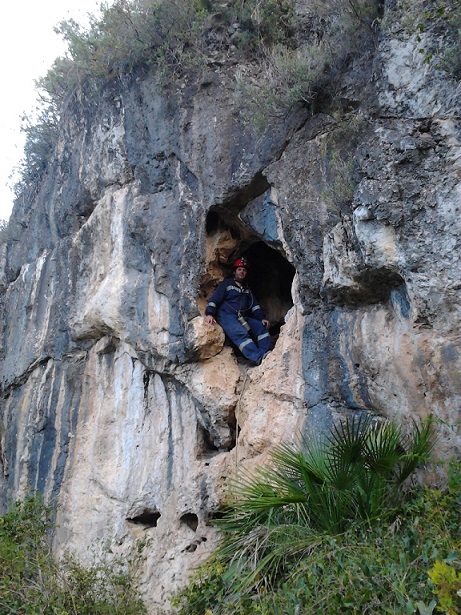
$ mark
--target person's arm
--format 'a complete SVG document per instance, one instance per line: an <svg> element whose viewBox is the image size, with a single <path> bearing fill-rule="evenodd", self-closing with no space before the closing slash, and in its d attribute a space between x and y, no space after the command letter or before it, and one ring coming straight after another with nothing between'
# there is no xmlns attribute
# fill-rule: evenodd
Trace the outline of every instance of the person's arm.
<svg viewBox="0 0 461 615"><path fill-rule="evenodd" d="M216 288L209 299L205 311L205 322L208 324L215 324L215 316L220 305L223 301L227 285L226 281L222 281Z"/></svg>
<svg viewBox="0 0 461 615"><path fill-rule="evenodd" d="M258 320L260 320L268 330L270 327L270 322L266 317L258 302L253 293L252 292L253 301L254 305L252 306L251 311L252 316Z"/></svg>

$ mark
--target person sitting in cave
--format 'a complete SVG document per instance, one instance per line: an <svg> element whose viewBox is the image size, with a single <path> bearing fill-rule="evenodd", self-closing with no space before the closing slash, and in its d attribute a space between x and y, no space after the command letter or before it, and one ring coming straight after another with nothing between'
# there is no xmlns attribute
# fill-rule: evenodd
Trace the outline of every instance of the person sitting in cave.
<svg viewBox="0 0 461 615"><path fill-rule="evenodd" d="M205 313L205 321L209 326L217 322L223 329L232 342L238 347L242 354L254 364L259 365L271 349L271 340L269 332L270 323L266 318L253 293L246 283L248 271L248 262L243 256L234 262L233 266L234 272L233 278L227 278L218 285L208 301Z"/></svg>

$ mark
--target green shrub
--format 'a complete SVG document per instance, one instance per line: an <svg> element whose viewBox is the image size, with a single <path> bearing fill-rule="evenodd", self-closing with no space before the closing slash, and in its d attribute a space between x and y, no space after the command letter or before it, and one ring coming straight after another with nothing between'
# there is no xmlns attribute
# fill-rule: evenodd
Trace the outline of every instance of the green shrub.
<svg viewBox="0 0 461 615"><path fill-rule="evenodd" d="M263 128L276 117L284 117L297 107L306 106L311 109L320 92L334 89L331 85L336 79L335 75L352 53L361 53L375 35L379 12L379 2L366 0L328 0L324 2L313 2L310 6L309 32L304 34L305 40L294 46L284 41L274 47L266 48L261 44L262 68L258 77L248 80L243 73L237 74L237 97L249 120L259 129Z"/></svg>
<svg viewBox="0 0 461 615"><path fill-rule="evenodd" d="M53 511L37 498L30 497L13 505L8 513L0 518L0 613L14 613L20 615L72 615L76 614L91 615L142 615L146 609L137 595L133 581L120 564L100 562L88 567L81 566L75 557L68 554L58 564L52 557L50 543L53 527L52 519Z"/></svg>
<svg viewBox="0 0 461 615"><path fill-rule="evenodd" d="M321 610L329 613L346 612L375 612L382 597L389 589L387 585L398 549L403 553L397 557L397 568L408 575L414 559L409 546L389 544L389 571L383 563L381 546L389 532L394 535L406 513L411 517L406 490L401 487L417 467L426 460L432 447L431 420L425 421L408 435L392 422L377 423L370 418L351 420L334 426L326 438L304 440L299 448L286 445L277 447L269 465L259 468L253 474L238 476L231 486L231 495L221 519L216 522L222 534L221 544L207 566L199 571L190 584L176 599L182 613L203 613L208 608L214 615L228 613L315 613ZM392 577L392 591L396 594L395 605L405 607L410 597L405 585L399 586L399 577ZM354 593L361 590L364 609L355 610ZM424 548L436 557L433 541L424 539ZM426 583L425 592L410 598L426 598L432 594ZM417 522L408 531L411 536L418 526ZM228 604L236 603L235 611L231 611ZM219 607L212 595L219 595ZM256 602L261 610L253 610Z"/></svg>
<svg viewBox="0 0 461 615"><path fill-rule="evenodd" d="M461 71L461 57L459 53L459 49L461 42L461 6L458 0L426 0L416 3L411 0L397 0L395 8L390 13L384 25L387 30L394 26L395 12L400 16L405 38L411 36L415 37L419 52L423 57L425 63L436 69L443 70L459 78ZM430 30L436 35L431 37L430 45L424 34Z"/></svg>
<svg viewBox="0 0 461 615"><path fill-rule="evenodd" d="M172 74L177 70L190 47L197 47L197 35L206 12L195 0L170 0L166 1L152 0L117 0L111 5L101 5L99 15L92 15L89 28L84 28L73 19L62 21L56 30L67 44L68 52L66 57L57 59L45 77L38 82L38 86L54 99L62 100L77 88L83 88L88 93L92 89L99 90L105 82L129 73L135 68L141 66L156 66L161 69L167 68Z"/></svg>
<svg viewBox="0 0 461 615"><path fill-rule="evenodd" d="M282 44L292 47L296 44L296 34L299 24L295 13L293 0L237 0L228 4L221 14L222 22L229 26L236 25L237 29L232 38L232 43L243 51L258 54L262 46L266 48ZM209 9L211 13L221 12L219 0L214 0L210 5Z"/></svg>
<svg viewBox="0 0 461 615"><path fill-rule="evenodd" d="M320 152L322 156L322 163L326 186L322 196L328 203L340 207L351 201L353 197L355 187L354 172L354 155L360 139L369 126L369 121L363 116L356 113L350 113L338 119L334 125L323 136L320 148Z"/></svg>
<svg viewBox="0 0 461 615"><path fill-rule="evenodd" d="M457 459L451 466L449 485L444 489L420 487L408 494L390 517L386 515L372 523L353 523L341 534L316 533L310 549L294 557L287 556L288 566L280 570L272 585L255 586L251 591L243 591L236 582L232 566L215 555L205 566L198 570L188 586L174 599L181 615L251 615L258 613L265 615L316 615L320 612L326 615L371 613L375 615L396 614L432 615L436 610L452 615L453 601L457 608L457 581L452 569L458 569L461 558L461 466ZM291 543L290 530L287 525L287 546ZM443 571L436 562L446 562ZM302 538L302 525L298 531Z"/></svg>
<svg viewBox="0 0 461 615"><path fill-rule="evenodd" d="M57 142L58 132L58 121L55 106L51 104L47 104L42 107L36 119L32 119L24 114L22 120L21 131L25 133L24 157L19 166L20 180L19 184L26 185L30 183L39 181L43 176L46 171L51 160L54 149ZM15 192L20 191L22 185L15 186Z"/></svg>
<svg viewBox="0 0 461 615"><path fill-rule="evenodd" d="M41 180L52 157L58 134L58 122L63 106L79 91L81 99L97 100L106 84L124 78L135 70L154 71L160 85L173 84L177 78L203 71L210 53L218 55L225 62L231 49L233 54L247 55L261 63L262 69L257 80L249 81L241 74L237 76L240 105L250 120L263 128L274 116L284 116L298 105L311 105L322 88L329 86L330 76L353 50L361 50L362 32L372 33L379 2L374 0L333 0L312 3L308 20L303 22L296 14L294 0L237 0L223 3L219 0L116 0L112 5L102 4L98 14L91 16L89 26L84 28L73 19L62 21L56 30L67 43L67 54L57 59L45 76L37 81L37 87L42 94L44 105L37 122L26 121L24 125L26 136L25 157L20 169L21 179L17 187L18 194L29 184ZM208 36L214 29L216 36Z"/></svg>
<svg viewBox="0 0 461 615"><path fill-rule="evenodd" d="M281 46L266 50L264 55L262 75L257 80L249 81L241 71L236 76L238 98L246 116L255 126L259 130L263 130L273 118L280 118L285 116L295 107L301 105L310 106L313 102L323 81L325 68L331 60L331 52L328 46L322 41L315 41L308 46L294 50Z"/></svg>
<svg viewBox="0 0 461 615"><path fill-rule="evenodd" d="M461 574L453 564L461 565L461 561L448 563L444 561L437 560L429 571L429 576L433 589L434 594L438 597L440 608L449 615L458 615L461 611Z"/></svg>

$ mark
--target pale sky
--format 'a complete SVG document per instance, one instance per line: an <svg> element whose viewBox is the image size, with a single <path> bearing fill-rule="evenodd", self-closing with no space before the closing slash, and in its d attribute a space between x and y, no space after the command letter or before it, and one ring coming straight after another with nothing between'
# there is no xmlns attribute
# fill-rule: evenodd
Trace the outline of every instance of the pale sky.
<svg viewBox="0 0 461 615"><path fill-rule="evenodd" d="M22 157L24 141L23 136L20 132L20 118L25 113L29 114L35 106L35 95L34 80L44 75L57 56L64 55L65 47L60 37L54 33L53 27L64 19L73 18L83 24L88 13L97 14L100 0L10 0L3 6L0 27L0 66L2 85L0 100L0 219L9 219L13 201L13 193L7 186L13 182L9 179L13 169Z"/></svg>

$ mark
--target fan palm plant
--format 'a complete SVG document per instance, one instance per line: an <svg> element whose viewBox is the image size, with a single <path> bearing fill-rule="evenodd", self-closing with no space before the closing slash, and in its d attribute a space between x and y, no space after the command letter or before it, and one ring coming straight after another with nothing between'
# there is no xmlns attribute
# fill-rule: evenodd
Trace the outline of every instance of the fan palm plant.
<svg viewBox="0 0 461 615"><path fill-rule="evenodd" d="M320 535L341 533L352 523L359 521L370 522L387 514L394 509L402 495L402 484L418 466L426 461L433 446L431 417L419 425L413 423L411 433L407 434L392 421L378 421L368 416L350 419L333 426L325 437L301 438L300 445L281 444L274 450L270 464L259 468L252 474L241 473L231 484L231 496L221 519L217 522L222 534L219 556L228 564L228 575L240 590L271 583L282 569L306 554L314 547Z"/></svg>

